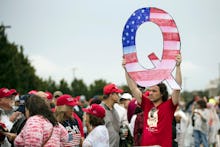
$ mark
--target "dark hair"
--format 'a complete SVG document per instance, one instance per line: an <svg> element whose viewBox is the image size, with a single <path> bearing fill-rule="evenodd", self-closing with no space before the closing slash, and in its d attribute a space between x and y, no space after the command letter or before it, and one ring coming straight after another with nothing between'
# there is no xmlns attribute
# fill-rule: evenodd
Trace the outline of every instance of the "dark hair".
<svg viewBox="0 0 220 147"><path fill-rule="evenodd" d="M106 95L103 95L103 98L104 100L108 98L110 94Z"/></svg>
<svg viewBox="0 0 220 147"><path fill-rule="evenodd" d="M143 112L142 108L139 106L138 105L135 109L134 115L135 114L137 114Z"/></svg>
<svg viewBox="0 0 220 147"><path fill-rule="evenodd" d="M198 100L197 103L202 109L206 108L207 106L206 107L206 102L203 100Z"/></svg>
<svg viewBox="0 0 220 147"><path fill-rule="evenodd" d="M53 112L51 111L48 103L46 103L46 100L36 95L32 95L26 100L25 105L25 106L29 111L29 115L32 116L37 115L41 115L45 118L49 120L52 124L53 126L58 125L58 123L54 115L53 116Z"/></svg>
<svg viewBox="0 0 220 147"><path fill-rule="evenodd" d="M146 87L141 86L137 84L137 86L142 93L144 93L146 89Z"/></svg>
<svg viewBox="0 0 220 147"><path fill-rule="evenodd" d="M100 104L102 101L98 98L92 98L89 104L89 105L96 104Z"/></svg>
<svg viewBox="0 0 220 147"><path fill-rule="evenodd" d="M104 94L102 98L104 100L108 99L110 96L110 95L117 94L119 93L116 92L115 92L108 94Z"/></svg>
<svg viewBox="0 0 220 147"><path fill-rule="evenodd" d="M104 125L105 123L104 118L100 118L93 115L87 113L89 116L90 122L89 122L91 125L95 127L96 126L100 125Z"/></svg>
<svg viewBox="0 0 220 147"><path fill-rule="evenodd" d="M166 85L164 83L160 83L156 85L159 87L160 91L161 95L162 93L162 99L164 103L168 98L168 93Z"/></svg>

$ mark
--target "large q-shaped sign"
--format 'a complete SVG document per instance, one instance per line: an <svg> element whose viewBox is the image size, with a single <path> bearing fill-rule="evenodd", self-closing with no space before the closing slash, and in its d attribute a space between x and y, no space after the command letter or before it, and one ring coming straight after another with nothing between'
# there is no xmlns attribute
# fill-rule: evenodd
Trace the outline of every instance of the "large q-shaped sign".
<svg viewBox="0 0 220 147"><path fill-rule="evenodd" d="M135 11L130 17L124 27L122 39L123 47L123 52L126 63L125 67L130 77L139 85L145 87L152 86L157 84L165 80L166 80L172 89L180 89L180 87L174 79L172 75L172 71L174 70L176 63L176 55L180 53L180 38L177 27L174 21L170 15L164 11L160 9L151 7L142 8ZM148 56L151 61L154 65L154 68L150 69L147 69L140 65L138 61L135 43L135 38L137 30L141 24L148 21L152 22L159 26L162 32L163 38L163 51L161 61L153 52Z"/></svg>

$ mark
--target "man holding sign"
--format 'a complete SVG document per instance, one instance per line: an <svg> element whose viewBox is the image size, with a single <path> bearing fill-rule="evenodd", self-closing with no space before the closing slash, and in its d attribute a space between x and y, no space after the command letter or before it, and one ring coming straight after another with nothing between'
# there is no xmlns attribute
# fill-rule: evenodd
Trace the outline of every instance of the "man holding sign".
<svg viewBox="0 0 220 147"><path fill-rule="evenodd" d="M136 82L132 79L130 77L125 67L126 63L125 58L123 61L123 66L125 70L125 72L127 83L133 95L137 100L144 112L144 123L142 139L141 144L143 146L166 147L171 147L172 145L172 122L174 117L174 113L178 104L180 95L180 89L173 89L172 97L168 100L168 93L166 85L163 83L159 83L155 85L149 87L149 96L146 96L148 95L142 93L137 86ZM176 75L175 79L177 83L177 84L181 86L182 82L181 71L180 66L182 59L181 60L181 55L177 55L176 58Z"/></svg>

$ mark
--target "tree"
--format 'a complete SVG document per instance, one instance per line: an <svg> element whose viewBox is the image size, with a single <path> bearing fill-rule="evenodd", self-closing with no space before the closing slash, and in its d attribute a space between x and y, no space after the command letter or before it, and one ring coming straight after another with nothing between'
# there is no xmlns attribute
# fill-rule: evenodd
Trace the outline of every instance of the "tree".
<svg viewBox="0 0 220 147"><path fill-rule="evenodd" d="M45 91L48 91L52 93L58 89L58 87L55 81L53 80L52 79L51 75L45 82L46 86L45 84Z"/></svg>
<svg viewBox="0 0 220 147"><path fill-rule="evenodd" d="M122 87L120 88L124 90L124 92L132 94L131 93L131 92L128 86L127 85L123 85L119 87Z"/></svg>
<svg viewBox="0 0 220 147"><path fill-rule="evenodd" d="M67 82L63 79L60 80L59 90L63 92L65 94L72 94L72 93L69 87Z"/></svg>
<svg viewBox="0 0 220 147"><path fill-rule="evenodd" d="M73 96L77 96L84 95L86 97L90 96L88 94L88 90L87 85L82 81L84 80L75 78L72 82L71 84L71 88L73 93Z"/></svg>
<svg viewBox="0 0 220 147"><path fill-rule="evenodd" d="M181 94L182 99L187 103L193 100L193 94L192 93L187 91L183 91Z"/></svg>
<svg viewBox="0 0 220 147"><path fill-rule="evenodd" d="M35 70L28 59L23 53L23 48L22 46L20 47L13 43L9 42L5 33L5 26L1 24L0 29L0 79L0 87L14 88L21 94L33 89L37 89L42 86L45 85L45 82L35 74Z"/></svg>
<svg viewBox="0 0 220 147"><path fill-rule="evenodd" d="M89 98L91 98L97 95L103 95L103 87L108 83L104 80L100 79L101 80L95 80L94 83L90 84L89 89Z"/></svg>

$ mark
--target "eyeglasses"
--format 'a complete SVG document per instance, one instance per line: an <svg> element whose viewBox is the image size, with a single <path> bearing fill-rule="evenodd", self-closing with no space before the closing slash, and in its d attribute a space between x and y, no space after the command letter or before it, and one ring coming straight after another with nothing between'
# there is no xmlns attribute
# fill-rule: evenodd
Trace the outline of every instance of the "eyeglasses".
<svg viewBox="0 0 220 147"><path fill-rule="evenodd" d="M57 95L53 96L57 99L59 96L60 95Z"/></svg>

